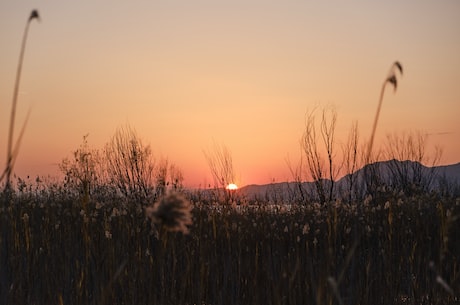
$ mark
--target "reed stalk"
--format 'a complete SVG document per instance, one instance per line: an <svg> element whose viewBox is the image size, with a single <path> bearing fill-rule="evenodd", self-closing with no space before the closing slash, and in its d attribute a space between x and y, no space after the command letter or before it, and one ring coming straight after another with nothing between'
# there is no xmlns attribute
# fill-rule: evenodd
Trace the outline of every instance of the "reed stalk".
<svg viewBox="0 0 460 305"><path fill-rule="evenodd" d="M403 74L403 70L402 66L399 61L395 61L391 67L390 71L382 86L378 105L374 121L370 139L368 149L366 160L366 164L370 163L369 162L371 157L373 144L376 130L378 121L383 100L385 89L387 84L392 84L395 92L397 88L397 80L395 71L396 69L400 71L401 75Z"/></svg>
<svg viewBox="0 0 460 305"><path fill-rule="evenodd" d="M22 138L29 115L28 114L23 126L19 137L13 149L13 143L15 120L19 88L24 57L25 52L28 33L31 21L35 19L39 20L40 18L37 10L32 10L32 11L27 21L23 36L16 76L15 84L14 88L11 112L10 117L10 121L8 137L7 152L7 160L5 169L0 178L0 182L6 175L6 180L5 189L6 191L11 189L11 176L13 169L15 160L19 150L19 146Z"/></svg>

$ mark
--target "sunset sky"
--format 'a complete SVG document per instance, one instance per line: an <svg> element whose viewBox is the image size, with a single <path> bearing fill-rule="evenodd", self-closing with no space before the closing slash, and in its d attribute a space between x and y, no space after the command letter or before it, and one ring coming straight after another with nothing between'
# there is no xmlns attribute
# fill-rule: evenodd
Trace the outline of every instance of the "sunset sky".
<svg viewBox="0 0 460 305"><path fill-rule="evenodd" d="M17 113L17 132L30 107L31 113L15 170L19 176L58 175L58 164L80 145L84 135L89 134L88 141L92 148L102 148L118 127L130 124L157 157L165 157L182 169L187 187L203 186L213 182L203 151L211 149L216 142L225 145L231 151L239 185L291 180L286 158L296 162L300 155L300 139L305 126L305 114L315 107L334 106L338 114L337 147L343 144L353 121L358 121L361 142L369 138L382 84L392 63L398 59L405 68L395 95L390 87L386 90L374 147L378 148L387 134L417 131L429 134L427 151L438 144L444 149L440 164L460 163L460 0L424 1L328 1L216 0L108 1L25 1L3 0L0 5L0 169L4 166L11 102L21 41L26 21L32 9L39 10L42 20L31 24L22 74Z"/></svg>

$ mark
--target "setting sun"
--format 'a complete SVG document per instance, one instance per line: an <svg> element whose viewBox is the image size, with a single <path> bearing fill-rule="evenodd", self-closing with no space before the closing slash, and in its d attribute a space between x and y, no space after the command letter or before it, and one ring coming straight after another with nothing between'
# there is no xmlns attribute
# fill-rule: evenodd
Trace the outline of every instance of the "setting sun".
<svg viewBox="0 0 460 305"><path fill-rule="evenodd" d="M227 185L226 189L229 190L237 190L238 188L238 186L236 184L232 183L231 183Z"/></svg>

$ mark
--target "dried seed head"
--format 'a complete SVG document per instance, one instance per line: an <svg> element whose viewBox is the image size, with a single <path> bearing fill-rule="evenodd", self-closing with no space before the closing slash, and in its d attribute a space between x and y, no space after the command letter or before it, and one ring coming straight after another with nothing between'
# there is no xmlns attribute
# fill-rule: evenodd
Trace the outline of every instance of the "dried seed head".
<svg viewBox="0 0 460 305"><path fill-rule="evenodd" d="M395 92L397 88L397 84L396 69L399 70L400 74L403 75L403 68L400 62L399 61L395 61L392 66L386 81L389 83L391 83L393 85Z"/></svg>
<svg viewBox="0 0 460 305"><path fill-rule="evenodd" d="M395 92L397 88L397 80L395 75L391 75L391 76L387 78L387 82L391 83L394 87Z"/></svg>
<svg viewBox="0 0 460 305"><path fill-rule="evenodd" d="M188 226L192 224L192 220L191 211L192 207L189 201L187 200L181 195L177 193L171 192L162 197L150 207L146 207L146 215L155 223L162 225L166 230L170 231L181 232L184 234L188 233Z"/></svg>
<svg viewBox="0 0 460 305"><path fill-rule="evenodd" d="M36 20L40 21L40 17L38 11L34 9L34 11L33 9L28 20L29 22L34 19L38 19Z"/></svg>
<svg viewBox="0 0 460 305"><path fill-rule="evenodd" d="M397 67L401 74L402 76L403 72L403 68L400 62L399 61L395 61L394 66Z"/></svg>

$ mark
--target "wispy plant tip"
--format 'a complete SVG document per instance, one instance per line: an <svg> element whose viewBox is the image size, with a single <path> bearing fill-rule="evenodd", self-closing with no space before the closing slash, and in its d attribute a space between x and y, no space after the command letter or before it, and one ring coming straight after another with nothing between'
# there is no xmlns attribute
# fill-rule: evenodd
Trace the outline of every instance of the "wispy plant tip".
<svg viewBox="0 0 460 305"><path fill-rule="evenodd" d="M31 20L36 19L39 21L40 21L40 17L38 11L39 10L34 9L31 13L28 21L30 22Z"/></svg>
<svg viewBox="0 0 460 305"><path fill-rule="evenodd" d="M396 76L395 69L399 70L400 74L403 75L403 68L400 62L399 61L395 61L391 68L390 72L386 80L386 82L387 82L393 85L394 89L395 92L397 88L397 80Z"/></svg>
<svg viewBox="0 0 460 305"><path fill-rule="evenodd" d="M397 88L397 80L395 76L396 75L392 75L387 78L387 82L391 83L394 87L395 92Z"/></svg>
<svg viewBox="0 0 460 305"><path fill-rule="evenodd" d="M399 61L395 61L394 66L396 66L399 70L401 74L402 76L403 74L403 68L400 62Z"/></svg>

